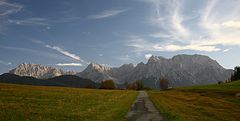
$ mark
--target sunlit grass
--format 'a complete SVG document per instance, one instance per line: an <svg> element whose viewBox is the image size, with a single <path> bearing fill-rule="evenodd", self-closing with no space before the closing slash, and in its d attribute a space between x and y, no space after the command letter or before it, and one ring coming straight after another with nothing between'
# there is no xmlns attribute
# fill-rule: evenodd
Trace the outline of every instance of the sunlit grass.
<svg viewBox="0 0 240 121"><path fill-rule="evenodd" d="M240 88L240 81L236 81L229 83L215 84L208 85L196 86L182 87L177 89L211 89L215 90L213 89L217 90L215 89L228 90L239 90Z"/></svg>
<svg viewBox="0 0 240 121"><path fill-rule="evenodd" d="M171 90L163 91L152 91L148 92L152 100L162 113L172 120L179 121L220 121L218 120L225 121L236 121L240 119L240 98L235 95L240 92L239 86L240 82L234 82L224 85L225 84L216 85L187 87L185 88L179 88Z"/></svg>
<svg viewBox="0 0 240 121"><path fill-rule="evenodd" d="M13 85L9 84L0 84L0 120L11 121L24 121L28 120L39 121L57 120L68 121L74 120L87 121L122 121L127 113L131 105L135 99L137 95L136 91L107 90L82 89L74 88L51 87L35 86Z"/></svg>

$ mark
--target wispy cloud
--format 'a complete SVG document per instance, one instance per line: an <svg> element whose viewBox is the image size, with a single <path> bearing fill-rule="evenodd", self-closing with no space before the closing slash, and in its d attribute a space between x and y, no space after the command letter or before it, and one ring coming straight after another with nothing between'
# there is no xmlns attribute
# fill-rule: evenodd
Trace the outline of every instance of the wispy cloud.
<svg viewBox="0 0 240 121"><path fill-rule="evenodd" d="M179 45L181 44L160 43L162 42L152 42L143 38L135 36L135 37L129 40L128 43L126 43L127 46L134 47L134 51L138 52L136 53L150 51L166 51L170 52L186 50L202 51L209 52L220 51L221 49L216 47L216 46L202 44L198 43L183 44Z"/></svg>
<svg viewBox="0 0 240 121"><path fill-rule="evenodd" d="M58 60L62 60L66 61L66 60L65 56L61 56L57 54L45 52L44 51L40 51L32 49L21 47L16 47L10 46L0 45L0 49L12 50L16 52L23 53L30 53L35 55L38 56L50 58Z"/></svg>
<svg viewBox="0 0 240 121"><path fill-rule="evenodd" d="M16 13L22 10L23 7L24 6L16 3L12 3L5 1L0 1L0 10L1 8L0 16L4 16L14 13Z"/></svg>
<svg viewBox="0 0 240 121"><path fill-rule="evenodd" d="M93 19L101 19L110 17L115 16L119 14L127 11L128 10L130 9L109 9L111 10L106 10L101 12L97 14L88 16L88 18Z"/></svg>
<svg viewBox="0 0 240 121"><path fill-rule="evenodd" d="M0 60L0 64L7 65L12 65L12 63L11 62L7 62L2 60Z"/></svg>
<svg viewBox="0 0 240 121"><path fill-rule="evenodd" d="M50 25L49 21L45 18L28 18L20 20L8 19L9 24L10 23L11 23L19 25L32 26L32 25L43 26L49 26Z"/></svg>
<svg viewBox="0 0 240 121"><path fill-rule="evenodd" d="M32 40L32 42L43 45L45 47L50 49L55 50L60 53L75 60L84 62L85 61L81 59L80 56L77 55L70 52L66 50L61 48L62 47L56 46L52 46L43 42L44 41L36 40Z"/></svg>
<svg viewBox="0 0 240 121"><path fill-rule="evenodd" d="M82 64L80 63L59 63L55 65L59 66L82 66Z"/></svg>
<svg viewBox="0 0 240 121"><path fill-rule="evenodd" d="M30 18L18 19L8 19L8 22L12 24L20 25L25 26L52 26L53 24L66 23L73 22L83 19L80 17L65 17L61 18L63 17L59 18L48 18L32 17L28 17Z"/></svg>
<svg viewBox="0 0 240 121"><path fill-rule="evenodd" d="M231 49L226 49L224 50L223 51L223 52L227 52Z"/></svg>
<svg viewBox="0 0 240 121"><path fill-rule="evenodd" d="M141 0L151 5L152 12L149 18L149 24L159 27L159 31L149 34L149 38L144 37L134 38L130 38L128 46L134 47L134 50L139 52L142 51L178 51L187 50L200 51L211 52L220 51L227 52L230 46L240 46L240 9L238 6L240 3L240 1L232 0L227 1L209 0L202 3L195 7L188 6L189 2L185 1L171 0L167 1L163 0ZM156 41L157 38L160 41ZM193 12L198 11L200 12Z"/></svg>
<svg viewBox="0 0 240 121"><path fill-rule="evenodd" d="M8 0L0 0L0 21L1 19L0 28L0 35L2 35L6 36L8 34L4 31L7 29L7 25L9 24L7 21L10 16L11 15L15 13L17 13L21 11L22 10L24 6L20 4L15 3L7 1Z"/></svg>
<svg viewBox="0 0 240 121"><path fill-rule="evenodd" d="M84 61L79 57L81 56L78 56L75 54L69 52L57 46L45 45L45 47L55 50L59 52L64 55L76 60L80 61Z"/></svg>
<svg viewBox="0 0 240 121"><path fill-rule="evenodd" d="M122 61L125 62L134 62L135 61L131 56L127 55L122 55L124 56L118 56L117 59Z"/></svg>

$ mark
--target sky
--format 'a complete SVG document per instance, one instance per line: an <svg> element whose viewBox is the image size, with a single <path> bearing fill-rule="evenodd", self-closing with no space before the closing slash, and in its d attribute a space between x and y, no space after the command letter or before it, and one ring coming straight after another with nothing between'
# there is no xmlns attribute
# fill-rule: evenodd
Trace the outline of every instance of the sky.
<svg viewBox="0 0 240 121"><path fill-rule="evenodd" d="M240 0L0 0L0 73L7 72L24 62L57 67L66 70L82 71L91 62L113 67L121 66L123 64L131 63L136 64L142 62L146 63L148 58L152 55L161 56L170 58L178 54L199 54L206 55L213 59L218 61L223 67L230 69L240 64L240 6Z"/></svg>

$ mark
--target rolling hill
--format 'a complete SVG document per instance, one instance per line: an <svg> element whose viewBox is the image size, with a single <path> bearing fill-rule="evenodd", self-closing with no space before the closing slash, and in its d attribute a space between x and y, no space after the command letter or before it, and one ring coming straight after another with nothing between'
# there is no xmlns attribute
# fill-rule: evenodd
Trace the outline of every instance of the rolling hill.
<svg viewBox="0 0 240 121"><path fill-rule="evenodd" d="M97 84L94 82L88 79L84 79L80 77L72 75L64 75L51 78L47 79L38 79L33 77L25 76L19 76L14 74L6 73L1 75L0 76L0 82L6 83L21 84L30 85L47 86L59 86L70 87L87 88L96 88Z"/></svg>

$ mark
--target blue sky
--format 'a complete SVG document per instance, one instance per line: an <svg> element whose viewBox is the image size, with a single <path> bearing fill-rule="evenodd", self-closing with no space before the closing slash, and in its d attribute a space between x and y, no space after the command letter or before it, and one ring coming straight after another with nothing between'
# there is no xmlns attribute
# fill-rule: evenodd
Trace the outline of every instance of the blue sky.
<svg viewBox="0 0 240 121"><path fill-rule="evenodd" d="M240 43L240 0L203 0L199 1L195 0L99 0L0 0L0 73L4 73L20 64L24 62L41 64L58 67L67 70L82 71L89 63L93 62L110 66L119 66L126 63L133 63L146 62L151 55L163 56L169 58L177 54L200 54L207 55L216 60L226 68L232 68L240 63L239 49Z"/></svg>

